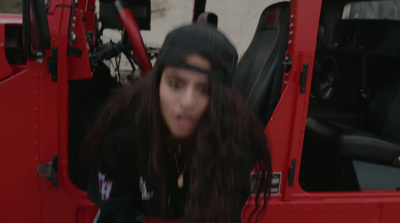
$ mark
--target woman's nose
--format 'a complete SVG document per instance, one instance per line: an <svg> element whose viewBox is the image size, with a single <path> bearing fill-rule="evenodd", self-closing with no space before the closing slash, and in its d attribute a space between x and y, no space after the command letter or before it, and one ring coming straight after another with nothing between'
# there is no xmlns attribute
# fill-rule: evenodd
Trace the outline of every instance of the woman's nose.
<svg viewBox="0 0 400 223"><path fill-rule="evenodd" d="M182 97L181 98L181 105L183 109L192 109L194 106L195 102L194 93L194 89L193 89L190 87L188 87L183 93Z"/></svg>

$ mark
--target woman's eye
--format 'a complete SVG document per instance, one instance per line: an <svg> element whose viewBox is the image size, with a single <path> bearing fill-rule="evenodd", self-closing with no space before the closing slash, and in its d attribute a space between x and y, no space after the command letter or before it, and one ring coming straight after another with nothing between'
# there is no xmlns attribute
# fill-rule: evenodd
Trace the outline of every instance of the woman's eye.
<svg viewBox="0 0 400 223"><path fill-rule="evenodd" d="M207 86L199 86L198 88L200 93L203 94L208 95L210 91L209 87Z"/></svg>
<svg viewBox="0 0 400 223"><path fill-rule="evenodd" d="M179 89L182 85L180 82L180 81L175 80L171 80L170 79L169 84L172 89Z"/></svg>

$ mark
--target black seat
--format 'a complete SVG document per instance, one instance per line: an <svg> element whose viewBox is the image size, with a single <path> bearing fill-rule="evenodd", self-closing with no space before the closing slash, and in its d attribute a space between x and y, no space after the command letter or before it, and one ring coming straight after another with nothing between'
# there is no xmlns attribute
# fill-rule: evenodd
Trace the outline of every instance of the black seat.
<svg viewBox="0 0 400 223"><path fill-rule="evenodd" d="M284 60L285 52L287 48L288 35L290 11L290 2L281 2L267 7L262 13L253 38L248 48L238 63L236 71L232 76L233 83L239 89L255 111L256 111L264 123L267 123L280 97L282 81L283 69L282 61Z"/></svg>
<svg viewBox="0 0 400 223"><path fill-rule="evenodd" d="M369 106L367 113L365 128L361 128L338 123L324 119L308 118L306 131L332 142L337 146L337 150L340 154L350 158L370 162L378 163L400 167L400 139L398 129L400 129L400 80L396 80L388 85L378 94L374 97Z"/></svg>
<svg viewBox="0 0 400 223"><path fill-rule="evenodd" d="M310 117L307 120L300 175L300 181L303 185L305 190L345 190L374 189L394 189L400 187L400 179L398 180L400 161L400 139L398 129L400 129L400 78L396 81L391 81L377 94L372 99L366 112L365 122L363 126L357 126L341 123L333 119ZM379 184L373 180L381 182ZM372 180L372 175L375 175Z"/></svg>

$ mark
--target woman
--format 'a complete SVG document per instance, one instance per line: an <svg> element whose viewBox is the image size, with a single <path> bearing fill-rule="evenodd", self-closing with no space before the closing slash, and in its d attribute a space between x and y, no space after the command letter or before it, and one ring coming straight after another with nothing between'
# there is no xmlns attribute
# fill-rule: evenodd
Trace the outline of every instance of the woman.
<svg viewBox="0 0 400 223"><path fill-rule="evenodd" d="M98 222L135 222L147 216L153 216L164 219L183 219L191 223L210 222L214 223L240 222L242 209L250 194L250 174L253 168L261 174L255 190L257 200L263 198L263 205L257 205L255 210L249 210L247 221L254 222L266 210L271 178L271 161L266 139L263 133L263 127L239 93L229 81L229 75L234 71L237 60L237 52L227 38L215 28L199 24L194 24L175 29L167 35L152 74L132 86L124 88L115 94L108 104L101 111L93 129L87 136L84 143L86 157L97 157L88 189L89 198L101 208Z"/></svg>

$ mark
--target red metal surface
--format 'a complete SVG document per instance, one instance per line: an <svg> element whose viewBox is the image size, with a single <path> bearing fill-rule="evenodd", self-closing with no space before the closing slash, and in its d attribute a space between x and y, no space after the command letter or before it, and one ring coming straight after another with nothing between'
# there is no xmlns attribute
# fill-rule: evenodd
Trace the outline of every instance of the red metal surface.
<svg viewBox="0 0 400 223"><path fill-rule="evenodd" d="M92 37L92 40L87 40L90 46L94 46L95 25L95 0L86 0L82 1L78 1L78 4L76 10L80 11L81 15L82 15L83 27L85 32L85 36L88 37Z"/></svg>
<svg viewBox="0 0 400 223"><path fill-rule="evenodd" d="M80 0L79 2L78 0L77 6L76 8L80 10L84 11L86 10L86 6L88 2L88 0Z"/></svg>
<svg viewBox="0 0 400 223"><path fill-rule="evenodd" d="M377 222L384 223L397 223L397 211L400 207L398 199L386 199L382 203L382 199L370 200L359 197L356 199L347 199L339 198L338 200L330 199L314 200L310 199L304 200L294 200L290 202L279 201L269 207L268 219L264 222L287 222L310 223L325 222L323 223L352 222L374 223Z"/></svg>
<svg viewBox="0 0 400 223"><path fill-rule="evenodd" d="M85 20L84 22L85 34L88 36L92 37L92 40L88 40L91 47L93 47L95 42L95 37L96 33L95 31L96 23L95 25L96 20L95 9L95 5L96 1L94 0L89 0L85 1L87 2L86 8L84 11Z"/></svg>
<svg viewBox="0 0 400 223"><path fill-rule="evenodd" d="M82 16L84 15L83 11L79 9L75 9L74 15L76 19L73 23L75 28L71 29L76 36L76 41L73 41L72 46L77 49L81 50L82 54L80 57L72 54L68 57L69 79L72 80L88 79L92 77L91 69L89 59L88 51L86 43L86 34L84 28L84 24L82 20Z"/></svg>
<svg viewBox="0 0 400 223"><path fill-rule="evenodd" d="M49 24L52 43L52 47L57 47L59 55L58 62L58 81L52 83L49 72L42 76L41 83L42 92L41 97L42 109L41 113L42 133L42 141L41 162L49 162L54 154L58 156L58 166L59 188L54 187L48 180L41 178L42 184L42 213L42 222L92 222L98 208L88 200L85 192L78 189L71 181L68 175L68 91L68 80L70 69L67 53L67 49L69 22L69 16L71 12L71 8L67 7L57 7L54 15L49 16Z"/></svg>
<svg viewBox="0 0 400 223"><path fill-rule="evenodd" d="M72 7L72 2L75 0L50 0L52 1L47 1L49 2L48 13L49 14L51 15L55 13L56 12L56 8L59 7Z"/></svg>
<svg viewBox="0 0 400 223"><path fill-rule="evenodd" d="M122 23L126 30L131 41L133 47L133 51L135 56L138 60L141 66L142 70L144 74L150 72L151 70L151 65L145 49L144 46L141 36L139 28L130 10L126 8L119 11L119 16L122 22Z"/></svg>
<svg viewBox="0 0 400 223"><path fill-rule="evenodd" d="M293 35L289 35L288 42L288 47L287 54L291 55L293 64L292 68L289 72L288 84L286 90L293 91L294 88L292 101L294 106L291 110L293 121L291 127L292 133L290 138L290 150L286 165L288 168L292 159L296 159L295 184L290 188L287 183L283 189L284 195L284 200L289 200L292 192L298 192L302 191L299 186L298 181L301 157L307 113L314 64L319 18L321 8L322 0L304 0L302 1L293 1L291 4L291 17L290 22L294 26L288 31L293 31ZM303 64L308 64L307 82L305 94L300 93L300 74L303 68ZM281 102L285 102L289 99L285 99ZM279 110L273 113L278 114ZM270 129L275 129L272 125Z"/></svg>
<svg viewBox="0 0 400 223"><path fill-rule="evenodd" d="M3 179L0 185L0 190L4 192L0 204L1 209L0 214L0 218L2 222L39 222L40 216L40 179L36 172L36 168L39 162L40 148L39 123L40 125L39 112L40 107L39 90L40 81L38 72L23 71L19 74L0 82L0 102L1 106L0 113L0 139L1 145L0 152L1 162L0 175Z"/></svg>
<svg viewBox="0 0 400 223"><path fill-rule="evenodd" d="M301 27L307 25L306 31L295 32L289 36L287 54L291 56L292 60L292 67L287 78L282 81L287 81L279 102L269 122L265 132L270 140L273 163L273 172L282 172L282 185L279 196L274 196L274 199L278 198L285 200L289 200L294 188L298 189L298 173L301 157L301 152L304 134L305 123L307 115L308 102L311 85L317 33L321 3L323 1L309 0L302 1L291 1L291 18L290 23L295 27ZM297 159L294 186L288 187L287 174L292 159ZM300 74L302 67L307 62L308 67L306 91L304 94L300 93ZM307 51L300 47L307 42L308 46ZM300 10L303 13L295 13Z"/></svg>
<svg viewBox="0 0 400 223"><path fill-rule="evenodd" d="M48 129L52 129L57 134L55 138L59 140L53 141L55 139L46 139L53 143L49 149L46 159L51 159L52 154L51 147L58 148L54 151L58 154L59 168L59 177L60 189L68 198L74 212L71 216L72 217L81 212L86 209L93 217L97 208L88 200L85 192L78 189L71 181L68 175L68 80L70 69L67 58L67 44L65 44L68 40L68 30L69 26L68 21L64 19L63 15L70 15L70 8L61 8L62 7L56 9L61 11L54 14L56 15L53 19L49 18L49 25L53 27L54 35L51 30L52 42L58 49L59 54L58 67L58 82L55 83L50 81L50 77L46 77L46 81L48 85L43 88L47 89L51 89L51 86L56 87L50 92L46 93L46 100L55 110L48 109L46 117L52 117L52 119L44 123L48 123ZM66 217L69 216L66 212ZM71 222L73 221L71 217Z"/></svg>
<svg viewBox="0 0 400 223"><path fill-rule="evenodd" d="M43 105L43 110L41 118L43 121L43 128L46 133L54 136L52 137L46 136L43 140L46 146L43 152L43 162L51 160L52 155L58 155L59 182L60 188L58 189L52 186L46 179L41 179L47 184L47 188L42 189L43 197L47 196L43 204L43 207L49 207L47 210L43 208L42 213L50 222L55 222L52 220L57 220L61 222L77 222L79 215L79 222L91 222L97 209L87 198L85 193L77 188L70 180L68 174L68 100L68 79L70 70L68 65L67 52L68 31L69 25L67 19L64 19L63 15L70 15L71 8L57 8L58 11L53 18L49 18L49 23L55 33L51 33L53 46L58 47L59 56L58 63L58 82L51 82L50 75L43 77L43 93L42 95L43 101L47 106Z"/></svg>
<svg viewBox="0 0 400 223"><path fill-rule="evenodd" d="M0 159L2 166L0 174L5 181L1 184L0 189L5 192L0 203L1 208L0 216L1 222L62 222L66 223L75 222L92 222L98 208L88 200L85 192L78 189L70 180L68 174L68 83L69 69L67 57L68 30L69 26L68 19L71 11L71 7L55 7L53 13L48 16L52 47L58 47L59 51L58 70L58 82L51 82L51 75L47 70L48 58L51 50L47 51L43 61L30 60L26 66L16 66L15 75L0 82L0 139L1 144ZM50 181L38 175L36 169L39 163L47 163L51 160L53 155L57 155L59 162L59 188L54 187ZM62 3L60 0L52 3Z"/></svg>
<svg viewBox="0 0 400 223"><path fill-rule="evenodd" d="M275 109L265 130L265 133L269 139L271 147L271 152L273 163L273 173L282 173L280 191L278 195L273 195L268 205L268 213L261 222L307 222L306 219L295 217L291 213L286 211L292 207L292 195L294 191L299 192L305 192L299 187L298 178L305 124L307 115L308 101L311 85L311 81L316 44L317 30L319 20L321 1L312 0L296 1L291 2L291 22L294 28L298 26L304 28L307 24L307 28L289 35L289 39L287 52L292 58L292 67L287 78L283 74L283 88L281 98ZM300 94L300 73L305 62L309 65L306 89L304 94ZM292 159L297 159L294 185L289 187L288 184L288 174ZM298 48L306 41L309 48L305 52L304 47ZM251 198L246 205L254 205L254 201ZM297 10L301 12L296 14Z"/></svg>

